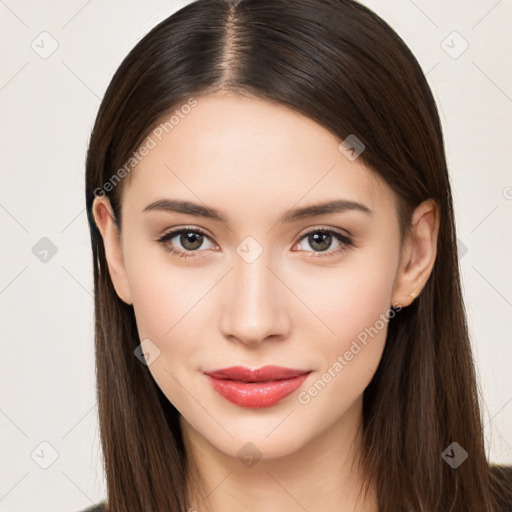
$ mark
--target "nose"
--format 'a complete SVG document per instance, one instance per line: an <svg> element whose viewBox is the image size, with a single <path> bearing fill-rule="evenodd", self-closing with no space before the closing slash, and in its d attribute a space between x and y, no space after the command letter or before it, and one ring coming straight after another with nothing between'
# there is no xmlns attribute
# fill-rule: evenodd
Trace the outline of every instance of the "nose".
<svg viewBox="0 0 512 512"><path fill-rule="evenodd" d="M241 258L235 261L234 267L225 283L224 296L221 300L221 330L226 339L253 347L258 345L267 340L281 340L288 337L291 326L291 320L287 306L290 302L286 300L286 292L290 293L278 277L279 273L270 268L265 252L255 261L248 263Z"/></svg>

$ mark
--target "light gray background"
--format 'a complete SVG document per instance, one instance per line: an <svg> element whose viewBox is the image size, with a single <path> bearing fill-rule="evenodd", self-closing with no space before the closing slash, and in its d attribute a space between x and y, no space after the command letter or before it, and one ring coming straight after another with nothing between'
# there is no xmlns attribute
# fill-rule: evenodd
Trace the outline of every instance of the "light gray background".
<svg viewBox="0 0 512 512"><path fill-rule="evenodd" d="M5 59L0 72L0 102L2 115L0 189L0 293L2 370L0 374L0 510L7 512L43 511L74 512L101 500L106 494L100 451L95 400L93 345L92 266L84 202L84 159L88 138L103 93L125 54L156 24L189 1L54 0L50 1L0 0L1 36ZM511 37L512 1L373 0L362 2L382 16L405 40L422 65L437 100L442 120L453 187L464 290L483 401L483 413L490 460L512 464L512 355L511 321L512 305L511 253L512 177L510 170L510 132L512 108ZM31 248L43 237L48 237L59 251L45 263L36 257ZM54 54L39 56L52 49L52 38L59 44ZM58 457L46 470L39 466L52 463L52 449ZM461 55L466 40L470 47Z"/></svg>

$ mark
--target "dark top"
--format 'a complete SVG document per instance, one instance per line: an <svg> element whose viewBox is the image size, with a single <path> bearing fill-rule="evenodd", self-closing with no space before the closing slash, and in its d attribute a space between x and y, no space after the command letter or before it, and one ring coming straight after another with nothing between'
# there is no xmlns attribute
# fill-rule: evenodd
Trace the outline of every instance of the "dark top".
<svg viewBox="0 0 512 512"><path fill-rule="evenodd" d="M501 466L493 465L490 470L497 476L512 487L512 466ZM86 509L80 512L106 512L105 501ZM512 511L512 503L503 503L502 505L501 512L508 512Z"/></svg>

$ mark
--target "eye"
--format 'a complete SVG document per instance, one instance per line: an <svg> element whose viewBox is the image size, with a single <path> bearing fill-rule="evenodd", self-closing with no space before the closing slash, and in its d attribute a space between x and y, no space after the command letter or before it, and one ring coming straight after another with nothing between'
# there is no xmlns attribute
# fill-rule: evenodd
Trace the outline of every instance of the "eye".
<svg viewBox="0 0 512 512"><path fill-rule="evenodd" d="M209 239L205 233L195 228L181 228L181 229L169 232L158 238L157 237L157 242L163 245L167 251L181 258L192 258L196 257L196 252L203 252L197 250L202 246L204 241ZM176 250L175 246L177 242L182 246ZM208 248L215 247L212 243ZM178 241L173 242L174 238Z"/></svg>
<svg viewBox="0 0 512 512"><path fill-rule="evenodd" d="M313 257L322 256L330 256L339 254L345 250L350 246L354 246L354 245L351 239L342 233L329 229L316 229L305 234L300 240L306 240L309 245L314 249ZM338 249L326 252L332 245L334 241L338 244ZM305 250L299 247L299 251L303 251ZM327 254L320 254L325 252Z"/></svg>
<svg viewBox="0 0 512 512"><path fill-rule="evenodd" d="M197 257L199 252L204 252L197 250L202 247L205 240L210 240L206 233L196 228L180 228L180 229L169 232L157 238L157 242L163 246L165 250L180 258L192 258ZM339 254L349 247L354 245L351 239L342 233L329 229L316 229L305 234L301 238L298 244L300 246L302 240L306 240L309 245L313 248L313 256L330 256ZM334 241L338 244L338 248L328 252ZM298 252L311 252L299 247ZM210 246L205 249L216 247L210 241ZM182 246L176 249L177 244Z"/></svg>

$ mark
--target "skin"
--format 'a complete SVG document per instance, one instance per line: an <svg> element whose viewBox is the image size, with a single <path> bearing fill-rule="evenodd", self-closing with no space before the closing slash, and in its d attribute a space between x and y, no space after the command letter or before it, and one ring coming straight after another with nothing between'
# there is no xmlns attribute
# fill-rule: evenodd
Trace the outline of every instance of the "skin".
<svg viewBox="0 0 512 512"><path fill-rule="evenodd" d="M142 161L123 182L122 233L117 232L107 197L96 197L92 210L104 241L110 274L119 298L133 306L141 340L150 339L161 352L148 368L158 385L181 414L180 420L188 453L198 472L191 485L200 477L207 500L195 495L190 504L198 510L225 511L378 511L373 488L365 500L357 496L361 479L357 461L360 439L357 433L362 417L362 395L377 368L385 344L387 323L363 347L307 404L299 402L299 393L308 390L350 347L359 334L374 324L394 304L406 308L427 282L435 260L440 216L433 200L420 204L413 214L411 231L401 246L395 195L385 182L365 167L361 159L351 161L337 148L341 141L314 121L287 108L258 99L219 93L197 98L198 104ZM273 406L261 409L242 408L229 402L212 389L202 371L238 365L256 368L269 364L313 370L299 390ZM363 203L374 212L370 215L354 210L308 218L286 224L278 221L289 209L341 198ZM154 239L181 226L206 232L195 258L183 259L170 253ZM226 223L181 213L142 210L151 203L164 197L187 200L221 210L227 218ZM316 229L348 230L354 245L335 253L342 245L334 236L324 252L305 235ZM250 235L264 251L250 264L235 250ZM263 457L248 468L237 455L250 441ZM178 236L166 243L185 253L192 246Z"/></svg>

